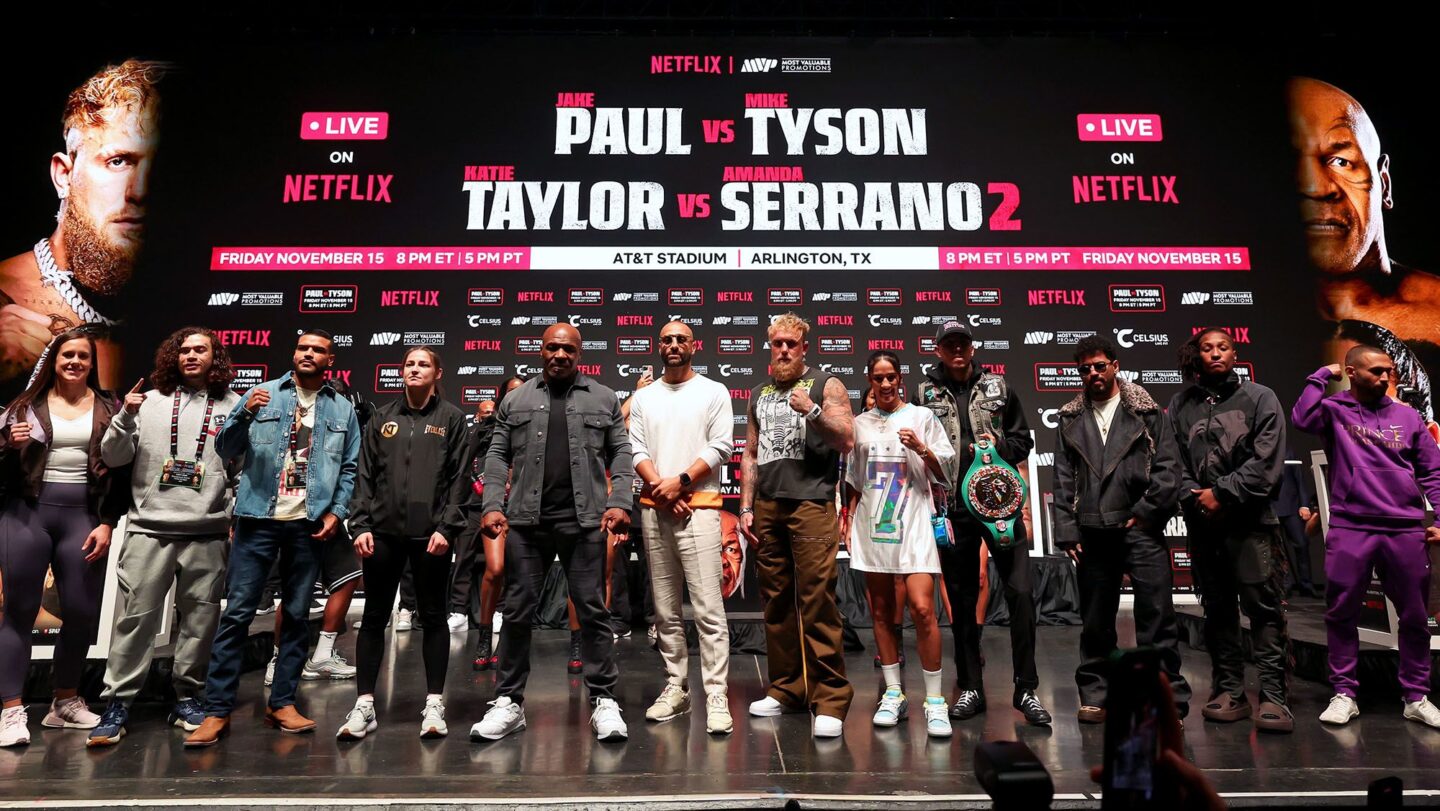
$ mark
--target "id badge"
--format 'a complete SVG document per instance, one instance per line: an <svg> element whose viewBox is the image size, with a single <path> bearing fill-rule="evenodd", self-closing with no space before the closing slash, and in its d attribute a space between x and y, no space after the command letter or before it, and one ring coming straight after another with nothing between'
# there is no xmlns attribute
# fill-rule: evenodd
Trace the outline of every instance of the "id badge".
<svg viewBox="0 0 1440 811"><path fill-rule="evenodd" d="M204 462L181 460L168 457L164 463L160 476L159 483L162 487L184 487L196 490L201 489L204 473Z"/></svg>
<svg viewBox="0 0 1440 811"><path fill-rule="evenodd" d="M285 473L285 487L289 489L304 489L306 486L306 476L308 461L292 461L287 467Z"/></svg>

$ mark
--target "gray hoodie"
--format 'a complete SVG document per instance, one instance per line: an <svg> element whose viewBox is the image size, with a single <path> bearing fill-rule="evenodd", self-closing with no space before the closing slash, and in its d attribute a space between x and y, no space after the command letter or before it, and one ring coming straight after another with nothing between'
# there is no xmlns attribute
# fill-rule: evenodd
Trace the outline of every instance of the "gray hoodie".
<svg viewBox="0 0 1440 811"><path fill-rule="evenodd" d="M174 396L148 391L138 414L131 414L122 407L111 422L101 442L102 461L111 468L133 463L132 502L128 515L128 531L165 536L222 536L228 532L234 501L234 474L215 452L215 435L241 398L233 391L214 402L203 453L204 475L200 491L184 487L160 487L159 479L164 463L171 453L171 424ZM207 401L206 392L191 392L182 387L180 392L180 411L176 436L179 460L195 459L196 446Z"/></svg>

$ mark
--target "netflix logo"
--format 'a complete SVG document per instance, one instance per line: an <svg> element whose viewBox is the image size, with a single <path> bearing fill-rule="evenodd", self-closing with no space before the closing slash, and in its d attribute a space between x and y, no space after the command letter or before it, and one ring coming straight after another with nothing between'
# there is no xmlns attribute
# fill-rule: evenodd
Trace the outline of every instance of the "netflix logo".
<svg viewBox="0 0 1440 811"><path fill-rule="evenodd" d="M517 293L516 297L517 303L554 303L554 291L522 291Z"/></svg>
<svg viewBox="0 0 1440 811"><path fill-rule="evenodd" d="M639 326L652 327L654 315L621 315L616 317L616 326Z"/></svg>
<svg viewBox="0 0 1440 811"><path fill-rule="evenodd" d="M754 299L754 295L753 291L721 291L716 294L716 303L753 303Z"/></svg>
<svg viewBox="0 0 1440 811"><path fill-rule="evenodd" d="M854 326L854 317L851 315L821 315L816 318L816 322L817 326L845 326L849 327Z"/></svg>

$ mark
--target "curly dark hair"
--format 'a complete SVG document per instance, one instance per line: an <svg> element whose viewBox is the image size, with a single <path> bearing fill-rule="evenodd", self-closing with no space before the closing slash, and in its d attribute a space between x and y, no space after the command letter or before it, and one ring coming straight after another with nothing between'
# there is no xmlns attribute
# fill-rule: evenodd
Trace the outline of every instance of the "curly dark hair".
<svg viewBox="0 0 1440 811"><path fill-rule="evenodd" d="M1181 372L1182 378L1188 381L1198 380L1203 374L1203 367L1200 346L1201 341L1208 335L1215 333L1221 334L1234 346L1236 341L1229 331L1223 328L1213 327L1202 329L1195 333L1178 348L1177 355L1177 368Z"/></svg>
<svg viewBox="0 0 1440 811"><path fill-rule="evenodd" d="M186 339L198 333L209 339L212 349L212 364L207 381L207 389L210 396L219 399L224 397L235 377L235 372L227 349L216 333L206 327L188 326L176 331L162 341L155 353L154 369L150 376L151 383L160 394L169 395L182 383L182 377L178 363L179 350Z"/></svg>

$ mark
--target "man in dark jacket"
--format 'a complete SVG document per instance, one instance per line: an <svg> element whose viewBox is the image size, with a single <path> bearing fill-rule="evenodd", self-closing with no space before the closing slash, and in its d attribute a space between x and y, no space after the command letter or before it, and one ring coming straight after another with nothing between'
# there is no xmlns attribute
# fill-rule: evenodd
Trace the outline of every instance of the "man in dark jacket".
<svg viewBox="0 0 1440 811"><path fill-rule="evenodd" d="M988 436L1002 459L1013 465L1023 465L1034 445L1019 398L1002 377L978 369L973 362L975 349L969 326L953 319L938 327L935 353L941 362L917 387L914 403L931 409L945 428L956 454L947 473L948 481L959 482L974 460L975 431L971 419L981 413L996 432ZM940 550L942 570L949 599L959 694L950 715L962 721L986 710L980 655L980 628L975 621L979 589L980 544L987 543L988 531L960 502L958 486L950 494L947 509L955 534L954 545ZM1030 543L1023 520L1014 520L1015 545L1005 549L990 548L1003 583L1004 598L1010 613L1010 630L1015 688L1012 703L1032 725L1050 725L1052 718L1035 695L1039 684L1035 661L1035 614L1029 553Z"/></svg>
<svg viewBox="0 0 1440 811"><path fill-rule="evenodd" d="M1234 371L1237 355L1230 334L1213 328L1192 336L1180 349L1180 368L1192 384L1173 397L1168 409L1181 451L1183 476L1180 498L1189 537L1189 549L1205 611L1205 640L1212 662L1212 695L1201 711L1208 721L1231 722L1252 716L1252 709L1244 690L1244 655L1240 639L1239 613L1242 609L1250 622L1252 643L1261 683L1258 729L1275 732L1293 732L1293 718L1287 704L1291 658L1283 602L1286 551L1272 502L1279 485L1285 454L1286 421L1274 391L1250 381L1242 381Z"/></svg>
<svg viewBox="0 0 1440 811"><path fill-rule="evenodd" d="M1104 721L1107 692L1105 664L1117 645L1116 620L1123 576L1131 577L1137 644L1157 648L1181 718L1187 713L1191 688L1180 673L1181 660L1173 602L1171 562L1162 531L1177 509L1180 473L1177 447L1167 417L1143 387L1117 379L1119 365L1116 347L1106 338L1093 336L1082 339L1073 353L1085 390L1060 410L1054 469L1055 540L1076 562L1082 614L1081 663L1075 674L1082 704L1077 717L1086 724Z"/></svg>

